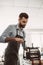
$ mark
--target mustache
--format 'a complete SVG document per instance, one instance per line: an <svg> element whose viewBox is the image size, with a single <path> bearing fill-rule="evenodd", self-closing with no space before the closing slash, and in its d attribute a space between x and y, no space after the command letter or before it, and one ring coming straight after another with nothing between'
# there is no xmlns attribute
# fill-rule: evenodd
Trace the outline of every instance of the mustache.
<svg viewBox="0 0 43 65"><path fill-rule="evenodd" d="M24 28L25 26L26 25L21 25L20 23L20 27Z"/></svg>

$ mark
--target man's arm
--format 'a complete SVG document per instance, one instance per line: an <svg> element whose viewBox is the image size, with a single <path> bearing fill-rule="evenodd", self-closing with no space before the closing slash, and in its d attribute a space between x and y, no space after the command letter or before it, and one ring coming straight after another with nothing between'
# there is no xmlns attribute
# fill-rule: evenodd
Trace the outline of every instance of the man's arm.
<svg viewBox="0 0 43 65"><path fill-rule="evenodd" d="M9 25L5 30L0 37L0 41L1 43L5 43L5 40L7 36L8 38L11 31L11 25Z"/></svg>
<svg viewBox="0 0 43 65"><path fill-rule="evenodd" d="M15 41L19 43L24 43L24 40L20 38L14 37L6 37L5 42L10 42Z"/></svg>
<svg viewBox="0 0 43 65"><path fill-rule="evenodd" d="M19 38L18 38L14 36L11 37L12 27L12 25L8 26L7 28L0 37L0 42L5 43L6 42L17 41L19 43L23 43L25 41L23 39ZM15 29L14 28L14 30L15 30Z"/></svg>

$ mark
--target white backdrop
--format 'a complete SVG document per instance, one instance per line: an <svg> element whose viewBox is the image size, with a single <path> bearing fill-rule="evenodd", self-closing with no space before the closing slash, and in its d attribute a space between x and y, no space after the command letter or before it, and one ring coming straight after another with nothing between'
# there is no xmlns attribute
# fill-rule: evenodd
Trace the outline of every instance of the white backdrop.
<svg viewBox="0 0 43 65"><path fill-rule="evenodd" d="M10 25L10 24L17 24L18 23L18 15L19 15L19 13L24 12L28 13L29 16L29 19L25 31L26 32L26 40L27 41L26 44L28 44L27 46L32 46L32 43L34 43L34 46L37 46L38 43L38 46L40 46L40 47L43 46L43 0L0 0L0 37L4 30L7 28L8 25ZM7 44L2 44L2 43L0 43L0 55L2 55L4 51L4 50L6 48ZM33 31L34 29L36 30L35 32ZM28 30L31 29L32 31ZM37 30L40 30L40 31L37 31ZM42 33L39 33L42 32ZM41 45L41 46L40 46Z"/></svg>

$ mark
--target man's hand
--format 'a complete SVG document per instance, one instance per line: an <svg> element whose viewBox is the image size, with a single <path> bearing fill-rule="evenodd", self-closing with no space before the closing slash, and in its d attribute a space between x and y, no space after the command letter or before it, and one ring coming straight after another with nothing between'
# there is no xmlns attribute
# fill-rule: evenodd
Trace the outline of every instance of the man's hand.
<svg viewBox="0 0 43 65"><path fill-rule="evenodd" d="M17 43L24 43L24 40L22 38L12 37L7 37L5 40L5 42L8 42L17 41Z"/></svg>
<svg viewBox="0 0 43 65"><path fill-rule="evenodd" d="M19 43L24 43L24 40L21 38L17 38L16 36L15 41L17 41Z"/></svg>

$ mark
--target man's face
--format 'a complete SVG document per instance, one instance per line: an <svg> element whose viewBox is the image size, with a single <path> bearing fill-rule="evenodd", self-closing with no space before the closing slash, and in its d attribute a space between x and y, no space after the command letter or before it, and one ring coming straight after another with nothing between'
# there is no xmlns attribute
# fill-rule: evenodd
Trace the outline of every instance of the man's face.
<svg viewBox="0 0 43 65"><path fill-rule="evenodd" d="M23 28L25 28L25 27L27 23L28 19L27 20L24 16L21 20L19 17L19 26Z"/></svg>

